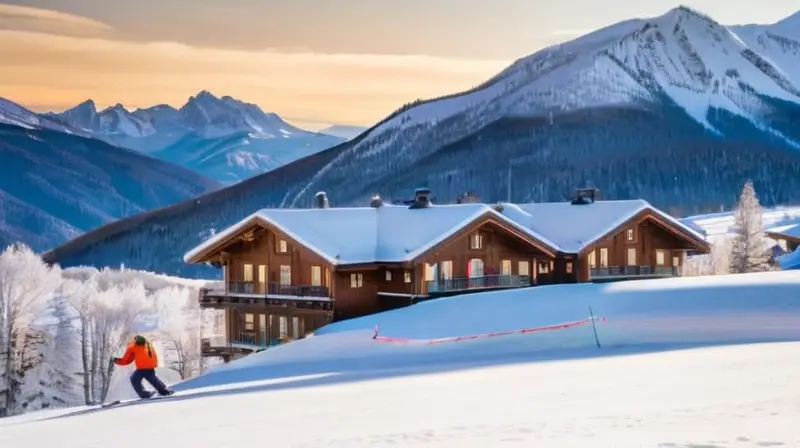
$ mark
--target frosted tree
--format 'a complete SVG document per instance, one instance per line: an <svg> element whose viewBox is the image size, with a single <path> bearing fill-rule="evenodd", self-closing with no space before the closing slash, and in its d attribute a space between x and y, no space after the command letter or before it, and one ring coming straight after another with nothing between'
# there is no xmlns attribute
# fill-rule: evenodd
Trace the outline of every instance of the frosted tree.
<svg viewBox="0 0 800 448"><path fill-rule="evenodd" d="M160 336L163 340L166 353L165 360L171 368L179 373L183 380L200 372L200 335L201 315L199 305L196 299L196 291L190 288L173 286L158 290L154 295L155 306L158 311L158 325Z"/></svg>
<svg viewBox="0 0 800 448"><path fill-rule="evenodd" d="M762 217L763 213L751 181L747 181L743 189L739 201L734 212L734 235L731 240L729 269L731 273L763 272L771 269L771 255L769 241L764 233Z"/></svg>
<svg viewBox="0 0 800 448"><path fill-rule="evenodd" d="M47 302L60 285L61 275L59 268L48 266L27 245L15 244L5 249L0 256L0 416L16 411L24 375L34 364L39 355L32 352L35 348L34 342L40 335L35 329L36 322L44 313Z"/></svg>

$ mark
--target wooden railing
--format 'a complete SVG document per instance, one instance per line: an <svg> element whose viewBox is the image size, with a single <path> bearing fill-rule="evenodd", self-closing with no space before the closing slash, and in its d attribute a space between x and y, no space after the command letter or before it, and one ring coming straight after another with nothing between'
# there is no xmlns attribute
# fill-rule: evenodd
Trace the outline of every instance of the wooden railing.
<svg viewBox="0 0 800 448"><path fill-rule="evenodd" d="M308 297L326 298L330 297L330 293L329 288L323 286L313 285L286 285L275 282L260 283L256 282L227 282L225 286L225 292L232 294L248 294L272 296L281 296Z"/></svg>
<svg viewBox="0 0 800 448"><path fill-rule="evenodd" d="M653 266L645 265L643 266L615 266L590 268L590 277L595 278L633 277L667 277L680 276L680 268L676 266Z"/></svg>
<svg viewBox="0 0 800 448"><path fill-rule="evenodd" d="M485 275L475 277L448 279L444 279L426 282L428 293L438 293L467 290L475 289L496 288L513 288L531 286L531 277L524 275Z"/></svg>

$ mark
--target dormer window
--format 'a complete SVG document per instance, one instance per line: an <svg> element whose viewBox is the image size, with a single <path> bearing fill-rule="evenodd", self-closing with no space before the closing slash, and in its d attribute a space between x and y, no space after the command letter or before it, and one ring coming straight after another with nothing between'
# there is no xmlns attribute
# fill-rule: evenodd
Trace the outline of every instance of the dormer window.
<svg viewBox="0 0 800 448"><path fill-rule="evenodd" d="M282 239L278 241L277 250L278 253L287 253L288 251L288 245L286 240Z"/></svg>
<svg viewBox="0 0 800 448"><path fill-rule="evenodd" d="M479 233L475 233L471 235L470 242L470 248L478 250L478 249L482 249L482 241L483 243L482 235Z"/></svg>
<svg viewBox="0 0 800 448"><path fill-rule="evenodd" d="M634 230L632 229L627 229L626 233L626 237L627 241L634 241Z"/></svg>

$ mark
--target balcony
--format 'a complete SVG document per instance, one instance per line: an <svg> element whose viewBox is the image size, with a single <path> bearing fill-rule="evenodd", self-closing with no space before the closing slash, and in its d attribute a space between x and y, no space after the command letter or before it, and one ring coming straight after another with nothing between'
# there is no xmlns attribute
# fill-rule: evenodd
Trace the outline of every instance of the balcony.
<svg viewBox="0 0 800 448"><path fill-rule="evenodd" d="M474 277L447 279L426 282L428 294L441 294L462 291L486 289L494 289L515 288L531 286L531 277L526 275L486 275Z"/></svg>
<svg viewBox="0 0 800 448"><path fill-rule="evenodd" d="M600 267L590 268L590 277L594 280L607 280L633 278L656 278L675 277L680 276L680 268L676 266L620 266Z"/></svg>
<svg viewBox="0 0 800 448"><path fill-rule="evenodd" d="M242 330L235 333L229 337L225 336L219 336L204 338L201 339L201 352L202 356L217 356L230 359L239 357L290 342L288 338L276 339L270 339L265 331L257 333L251 330Z"/></svg>
<svg viewBox="0 0 800 448"><path fill-rule="evenodd" d="M263 307L276 307L312 310L332 311L333 305L329 289L323 286L313 285L285 285L275 282L264 283L248 282L227 282L224 287L212 288L201 288L199 300L202 307L211 308L218 308L235 305L255 305Z"/></svg>

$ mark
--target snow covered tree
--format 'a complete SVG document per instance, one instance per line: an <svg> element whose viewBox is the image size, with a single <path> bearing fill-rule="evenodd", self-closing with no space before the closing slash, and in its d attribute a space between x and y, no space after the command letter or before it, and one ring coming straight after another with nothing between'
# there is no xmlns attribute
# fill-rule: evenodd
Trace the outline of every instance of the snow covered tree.
<svg viewBox="0 0 800 448"><path fill-rule="evenodd" d="M27 245L15 244L5 249L0 256L0 416L17 412L23 379L27 371L37 365L39 356L35 351L35 342L42 336L35 328L36 321L42 316L48 301L61 283L61 273L59 268L47 265Z"/></svg>
<svg viewBox="0 0 800 448"><path fill-rule="evenodd" d="M754 189L752 182L748 181L743 188L739 201L734 212L734 235L731 241L729 269L730 273L764 272L771 269L770 261L771 255L769 241L764 233L762 217L763 213Z"/></svg>
<svg viewBox="0 0 800 448"><path fill-rule="evenodd" d="M158 314L158 320L159 336L163 339L166 352L164 359L166 364L171 368L179 373L182 379L186 379L199 373L201 360L200 353L200 338L201 314L198 301L196 299L196 291L190 288L174 286L157 290L154 296L155 304Z"/></svg>

